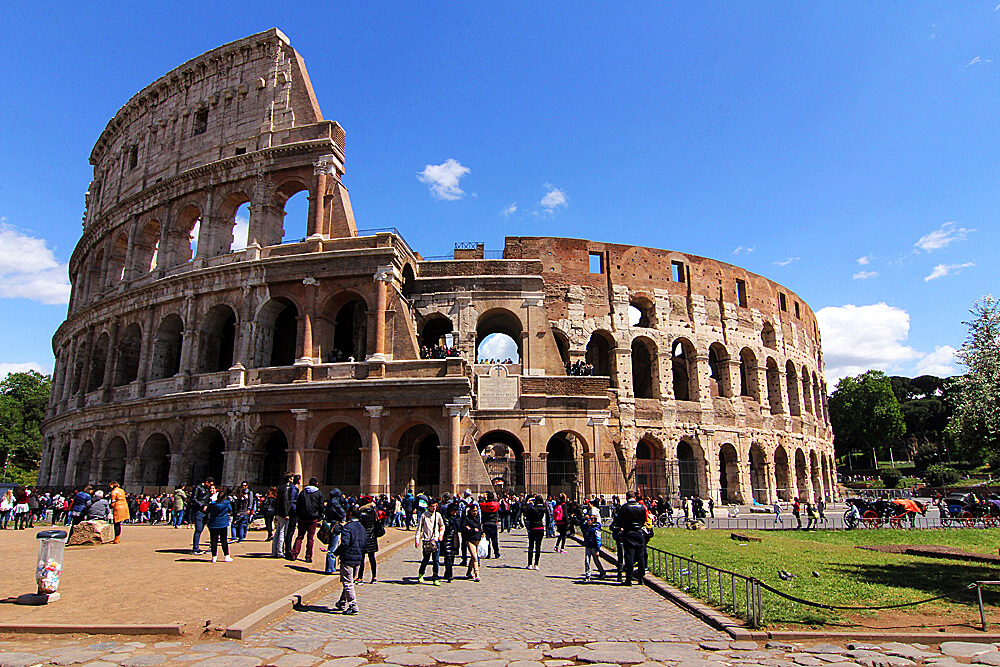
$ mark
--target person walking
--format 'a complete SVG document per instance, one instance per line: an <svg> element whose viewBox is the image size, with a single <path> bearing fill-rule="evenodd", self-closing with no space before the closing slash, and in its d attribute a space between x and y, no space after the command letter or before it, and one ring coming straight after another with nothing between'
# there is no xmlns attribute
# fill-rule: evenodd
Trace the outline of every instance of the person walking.
<svg viewBox="0 0 1000 667"><path fill-rule="evenodd" d="M498 539L498 532L500 517L502 512L500 502L498 502L495 494L491 491L486 494L486 501L480 504L483 532L483 536L492 551L493 558L500 559L500 553ZM488 551L486 557L490 557Z"/></svg>
<svg viewBox="0 0 1000 667"><path fill-rule="evenodd" d="M192 553L197 556L206 553L200 549L200 538L205 526L206 513L210 502L214 493L214 478L208 476L204 482L196 487L191 495L193 513L192 517L194 525L194 529Z"/></svg>
<svg viewBox="0 0 1000 667"><path fill-rule="evenodd" d="M172 524L174 529L178 529L183 522L184 516L184 509L187 498L187 494L182 485L178 485L174 492L172 499L172 509L173 507Z"/></svg>
<svg viewBox="0 0 1000 667"><path fill-rule="evenodd" d="M458 513L458 503L452 502L447 505L443 518L444 522L444 531L442 539L439 545L439 552L444 564L444 580L449 583L454 579L454 561L460 550L461 530L460 519Z"/></svg>
<svg viewBox="0 0 1000 667"><path fill-rule="evenodd" d="M120 486L117 481L113 481L109 484L110 490L110 502L114 527L114 538L113 543L117 544L120 543L122 524L130 519L130 512L127 497L125 491Z"/></svg>
<svg viewBox="0 0 1000 667"><path fill-rule="evenodd" d="M273 539L275 511L275 503L277 495L277 487L271 486L268 491L263 497L260 502L260 510L265 522L265 526L267 533L266 541L271 542Z"/></svg>
<svg viewBox="0 0 1000 667"><path fill-rule="evenodd" d="M553 520L557 533L554 547L554 551L558 553L566 553L565 547L570 521L569 503L567 501L567 497L564 493L560 493L558 503L554 506L553 513Z"/></svg>
<svg viewBox="0 0 1000 667"><path fill-rule="evenodd" d="M303 538L306 537L305 563L312 563L315 533L324 511L324 505L321 491L319 490L317 478L311 477L307 485L298 496L296 504L296 511L298 522L298 533L290 554L290 560L296 560L301 550Z"/></svg>
<svg viewBox="0 0 1000 667"><path fill-rule="evenodd" d="M585 513L583 520L582 530L583 534L583 542L585 549L585 561L584 580L588 582L591 578L591 560L596 564L601 579L605 578L606 572L601 562L599 554L602 540L600 520L593 513Z"/></svg>
<svg viewBox="0 0 1000 667"><path fill-rule="evenodd" d="M325 574L333 574L336 569L336 555L342 536L343 528L347 518L347 508L343 500L342 493L338 487L331 491L325 509L324 520L329 529L329 539L325 570ZM351 581L353 587L353 577Z"/></svg>
<svg viewBox="0 0 1000 667"><path fill-rule="evenodd" d="M366 495L361 498L361 504L359 510L359 521L365 529L367 537L365 550L371 570L371 584L377 583L377 559L376 555L379 549L378 538L385 534L385 528L378 515L378 511L373 496ZM356 581L359 585L363 583L365 565L362 561Z"/></svg>
<svg viewBox="0 0 1000 667"><path fill-rule="evenodd" d="M793 502L792 513L796 520L797 524L796 529L802 529L801 514L801 506L799 498L795 497Z"/></svg>
<svg viewBox="0 0 1000 667"><path fill-rule="evenodd" d="M335 555L339 557L339 572L342 585L342 593L335 607L346 615L358 614L358 607L354 583L355 579L355 573L363 562L365 545L367 541L365 530L358 520L357 508L353 506L346 506L345 511L345 521Z"/></svg>
<svg viewBox="0 0 1000 667"><path fill-rule="evenodd" d="M288 527L288 519L291 511L292 479L292 473L286 472L283 477L283 484L277 491L274 507L274 532L272 538L272 557L281 558L285 556L285 534Z"/></svg>
<svg viewBox="0 0 1000 667"><path fill-rule="evenodd" d="M818 519L818 513L815 507L811 502L807 502L806 507L807 523L806 530L816 530Z"/></svg>
<svg viewBox="0 0 1000 667"><path fill-rule="evenodd" d="M468 547L469 563L466 577L476 582L480 582L479 569L479 557L478 548L483 536L483 527L479 504L469 504L461 522L461 526L463 541Z"/></svg>
<svg viewBox="0 0 1000 667"><path fill-rule="evenodd" d="M247 481L243 481L240 486L230 497L230 502L233 508L232 525L231 525L233 541L240 543L246 539L247 532L253 509L253 494L250 489Z"/></svg>
<svg viewBox="0 0 1000 667"><path fill-rule="evenodd" d="M436 501L430 500L425 510L419 516L414 537L415 548L421 549L423 556L418 572L418 583L425 583L424 575L428 564L432 564L433 568L432 575L432 584L439 585L438 577L439 571L438 557L440 543L444 536L445 527L443 519L437 511L438 505Z"/></svg>
<svg viewBox="0 0 1000 667"><path fill-rule="evenodd" d="M225 562L232 562L232 558L229 553L229 543L228 536L233 514L233 508L228 497L228 488L222 487L210 500L206 507L206 522L210 538L211 562L216 564L218 549L220 542Z"/></svg>
<svg viewBox="0 0 1000 667"><path fill-rule="evenodd" d="M774 515L774 525L778 525L780 522L783 526L783 520L781 514L781 508L780 501L775 500L772 507Z"/></svg>
<svg viewBox="0 0 1000 667"><path fill-rule="evenodd" d="M528 536L528 556L527 569L538 570L542 541L545 534L549 516L547 508L540 495L535 495L530 502L525 503L521 514Z"/></svg>
<svg viewBox="0 0 1000 667"><path fill-rule="evenodd" d="M285 488L288 495L286 499L286 505L288 513L284 537L283 550L286 560L290 556L296 530L298 520L296 503L300 492L299 485L301 482L301 475L293 474L290 484Z"/></svg>
<svg viewBox="0 0 1000 667"><path fill-rule="evenodd" d="M631 586L633 576L641 583L644 572L644 560L638 550L645 549L646 540L642 529L646 522L646 509L637 501L635 492L629 491L626 496L626 504L620 507L614 518L613 525L617 526L621 532L621 538L623 542L624 560L624 578L623 585Z"/></svg>

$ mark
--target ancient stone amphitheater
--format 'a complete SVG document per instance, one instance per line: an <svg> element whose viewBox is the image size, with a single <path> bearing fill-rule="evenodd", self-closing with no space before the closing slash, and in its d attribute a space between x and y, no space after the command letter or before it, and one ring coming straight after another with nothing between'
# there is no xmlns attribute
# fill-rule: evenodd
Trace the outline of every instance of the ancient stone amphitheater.
<svg viewBox="0 0 1000 667"><path fill-rule="evenodd" d="M501 258L488 258L481 244L456 245L453 258L425 259L395 230L358 230L344 184L345 130L323 118L302 59L281 32L274 29L216 48L171 71L132 97L105 127L89 158L95 174L87 195L83 234L69 262L73 291L68 317L53 337L56 365L39 484L59 487L120 480L131 490L153 490L204 478L272 486L287 469L352 492L499 488L543 493L610 494L633 488L652 494L712 497L719 503L831 497L835 492L835 470L817 321L809 307L789 289L735 266L678 252L567 238L507 237ZM511 337L514 363L478 363L477 348L490 335ZM286 201L300 191L309 198L306 219L285 218ZM238 208L248 205L249 225L235 234ZM450 355L425 353L436 346L455 348ZM585 363L594 369L590 375L568 373Z"/></svg>

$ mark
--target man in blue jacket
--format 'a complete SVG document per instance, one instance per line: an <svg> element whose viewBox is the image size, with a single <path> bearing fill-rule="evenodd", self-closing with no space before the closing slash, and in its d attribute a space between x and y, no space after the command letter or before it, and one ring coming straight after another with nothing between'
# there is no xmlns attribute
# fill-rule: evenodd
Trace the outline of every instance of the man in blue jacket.
<svg viewBox="0 0 1000 667"><path fill-rule="evenodd" d="M335 605L336 609L343 610L344 615L352 615L358 613L354 581L356 572L363 562L365 548L367 541L367 533L358 520L358 508L351 504L346 511L346 523L343 527L337 553L340 559L339 571L343 589L341 597Z"/></svg>

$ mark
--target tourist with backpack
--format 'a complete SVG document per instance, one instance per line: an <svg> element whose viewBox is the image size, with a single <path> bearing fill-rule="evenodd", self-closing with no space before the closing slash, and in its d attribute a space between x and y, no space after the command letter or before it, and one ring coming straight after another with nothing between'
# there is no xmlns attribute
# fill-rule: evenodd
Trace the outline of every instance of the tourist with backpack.
<svg viewBox="0 0 1000 667"><path fill-rule="evenodd" d="M307 538L306 545L305 562L312 563L315 533L324 512L324 504L321 491L319 490L317 478L313 477L298 495L296 502L296 510L298 533L290 553L290 560L296 560L302 546L303 538Z"/></svg>

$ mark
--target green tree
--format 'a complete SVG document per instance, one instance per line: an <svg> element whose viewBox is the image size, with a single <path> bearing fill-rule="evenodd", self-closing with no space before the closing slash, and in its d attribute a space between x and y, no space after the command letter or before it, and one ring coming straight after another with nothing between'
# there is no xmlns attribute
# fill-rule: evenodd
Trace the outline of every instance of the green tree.
<svg viewBox="0 0 1000 667"><path fill-rule="evenodd" d="M32 371L24 373L10 373L0 384L0 471L5 465L7 470L7 480L22 483L33 482L36 477L42 442L39 426L44 419L51 388L51 378Z"/></svg>
<svg viewBox="0 0 1000 667"><path fill-rule="evenodd" d="M973 319L964 323L968 329L966 341L955 356L967 369L966 374L952 379L948 389L948 397L954 410L946 430L952 435L961 452L969 461L980 462L1000 454L1000 303L989 294L975 303L971 311Z"/></svg>
<svg viewBox="0 0 1000 667"><path fill-rule="evenodd" d="M839 454L846 454L855 451L870 453L874 450L880 450L880 455L884 456L890 441L901 437L905 431L905 424L898 401L893 393L891 381L883 372L872 370L856 377L847 377L840 380L828 403L831 423L835 437L835 446Z"/></svg>

